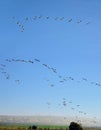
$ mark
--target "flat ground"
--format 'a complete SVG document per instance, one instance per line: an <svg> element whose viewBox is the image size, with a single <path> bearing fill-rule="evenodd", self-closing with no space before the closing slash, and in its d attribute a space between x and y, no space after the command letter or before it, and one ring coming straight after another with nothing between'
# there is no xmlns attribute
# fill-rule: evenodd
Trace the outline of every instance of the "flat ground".
<svg viewBox="0 0 101 130"><path fill-rule="evenodd" d="M0 125L0 130L28 130L29 127L33 125ZM51 126L43 125L45 126L37 125L37 130L67 130L68 128L68 126ZM87 127L82 128L85 130L101 130L101 128Z"/></svg>

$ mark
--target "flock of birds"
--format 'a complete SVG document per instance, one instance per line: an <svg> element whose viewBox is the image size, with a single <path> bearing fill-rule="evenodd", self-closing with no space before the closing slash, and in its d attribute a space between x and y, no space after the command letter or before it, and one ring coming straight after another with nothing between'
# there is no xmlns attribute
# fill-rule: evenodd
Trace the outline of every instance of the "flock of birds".
<svg viewBox="0 0 101 130"><path fill-rule="evenodd" d="M93 81L89 81L87 78L83 77L79 80L79 81L75 79L75 78L71 76L67 76L65 77L58 73L56 68L52 67L49 65L45 63L42 63L41 60L36 58L32 60L19 59L15 59L11 58L13 59L4 59L4 63L5 62L13 63L11 62L20 63L24 63L33 64L38 63L42 66L47 69L51 72L55 74L55 75L58 79L58 82L60 85L65 83L69 81L76 82L76 83L80 83L84 82L94 86L96 86L100 88L101 88L101 83L100 83ZM18 27L20 28L21 32L24 32L25 28L25 24L28 22L32 22L40 20L48 20L48 21L50 20L59 21L57 22L62 21L66 23L70 23L74 22L78 24L84 23L82 24L88 25L92 23L89 21L85 21L81 19L75 21L75 20L72 19L74 18L67 19L69 18L63 17L54 17L39 15L41 16L34 16L33 18L27 17L22 20L16 20L16 18L14 15L12 18L15 22ZM82 105L78 104L74 105L76 106L71 105L74 103L72 101L68 101L66 98L62 98L62 99L61 103L58 103L57 106L59 108L67 108L69 105L71 110L74 110L80 114L84 115L88 115L86 114L88 113L82 110L80 110L80 106ZM6 71L7 65L3 63L0 63L0 71L4 78L5 76L5 79L10 80L11 78L10 74ZM57 86L53 83L50 83L50 79L45 79L46 83L47 82L51 84L48 86L52 87L54 87ZM14 79L15 83L19 85L22 84L22 80L18 79ZM46 104L50 110L50 108L54 105L51 102L47 101ZM94 123L96 123L96 117L94 117L92 121ZM66 119L66 117L63 118Z"/></svg>
<svg viewBox="0 0 101 130"><path fill-rule="evenodd" d="M71 110L74 110L78 112L79 113L84 114L82 115L87 115L87 113L83 111L79 110L79 109L81 105L77 104L73 107L74 106L69 106L73 104L73 103L70 99L70 102L68 99L68 102L66 98L62 98L61 104L60 102L59 104L58 102L57 107L61 109L61 108L66 107L70 107ZM52 107L50 106L53 106L51 102L46 102L46 103L49 109L50 108Z"/></svg>
<svg viewBox="0 0 101 130"><path fill-rule="evenodd" d="M29 17L27 17L21 20L16 20L16 17L13 16L12 19L15 20L16 25L20 28L21 32L24 32L25 28L26 21L27 22L32 22L40 20L48 20L49 21L50 20L59 21L57 22L62 21L66 23L72 23L73 21L78 24L85 23L83 24L88 25L92 23L89 21L85 21L81 19L76 20L76 21L72 19L74 18L69 18L65 17L61 16L63 17L57 17L45 16L41 15L37 16L37 15L31 18Z"/></svg>
<svg viewBox="0 0 101 130"><path fill-rule="evenodd" d="M40 60L35 58L34 60L30 60L18 59L5 59L6 62L10 62L10 63L14 62L25 63L33 64L37 62L38 63L40 63L40 65L41 65L47 69L51 72L52 72L56 75L59 80L57 81L61 84L62 84L68 81L72 81L78 83L86 82L87 83L91 85L96 86L100 88L101 88L101 83L93 81L89 81L87 78L83 77L82 76L81 80L76 80L74 77L68 76L65 77L61 75L57 72L57 69L52 67L45 63L41 63L42 62ZM0 69L1 73L5 76L6 79L10 79L10 74L7 74L9 73L5 71L6 65L1 63L0 65ZM55 84L51 83L50 84L51 87L55 87ZM44 79L48 82L51 80L48 79ZM20 80L15 80L16 82L20 82Z"/></svg>
<svg viewBox="0 0 101 130"><path fill-rule="evenodd" d="M85 116L87 115L88 116L89 116L88 113L82 110L81 110L80 106L82 105L77 104L73 107L72 105L74 104L71 100L69 101L68 99L68 102L66 98L62 98L62 102L57 104L58 109L60 106L60 109L64 107L68 112L68 108L72 109L71 110L76 112L75 118L77 118L75 120L79 123L85 122L88 123L87 120L88 122L87 117L86 118L86 120L85 120L81 118L80 120L80 116L79 118L78 114L82 115L81 114ZM93 117L91 117L93 118L89 120L90 123L95 124L97 123L96 119L98 118L95 116ZM48 109L51 109L52 105L53 106L52 102L46 102L46 103L48 107ZM64 119L66 122L68 119L68 117L65 116ZM69 121L70 122L73 120Z"/></svg>
<svg viewBox="0 0 101 130"><path fill-rule="evenodd" d="M33 64L38 63L42 66L49 70L50 72L54 73L57 78L59 79L58 81L61 85L61 83L63 84L64 82L71 81L79 83L82 82L91 83L89 84L94 85L101 88L101 84L96 82L90 81L86 78L81 78L81 81L77 82L79 81L75 80L75 78L70 76L64 77L57 72L57 69L50 66L47 64L43 63L42 64L40 60L35 58L36 59L31 60L17 59L5 59L4 62L6 62L13 63L11 62L20 63L24 63ZM82 105L77 104L74 106L72 106L73 102L71 101L67 101L66 98L62 98L61 104L60 102L59 104L58 102L57 107L61 109L62 108L68 108L66 107L70 106L70 109L75 111L79 113L79 114L86 115L87 115L87 112L80 110L80 106ZM1 74L6 78L4 79L10 80L10 75L6 70L7 65L6 64L2 64L1 62L0 66L0 70ZM53 106L51 102L47 101L46 103L49 109L50 108ZM23 82L19 79L15 79L15 83L17 83L19 85ZM50 86L51 87L55 87L55 84L51 83ZM44 79L48 82L51 80L48 79ZM93 122L96 123L95 119Z"/></svg>

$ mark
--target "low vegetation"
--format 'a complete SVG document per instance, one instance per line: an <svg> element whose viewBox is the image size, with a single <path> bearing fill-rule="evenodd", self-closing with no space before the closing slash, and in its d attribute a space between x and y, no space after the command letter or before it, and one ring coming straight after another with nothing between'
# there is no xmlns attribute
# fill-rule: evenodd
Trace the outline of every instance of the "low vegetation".
<svg viewBox="0 0 101 130"><path fill-rule="evenodd" d="M0 125L0 130L32 130L34 129L31 129L31 125ZM40 126L42 125L37 125L37 130L68 130L68 126L50 126L46 125ZM87 127L89 128L86 127L82 129L85 130L101 130L101 128L93 128L95 127L91 128L93 127Z"/></svg>

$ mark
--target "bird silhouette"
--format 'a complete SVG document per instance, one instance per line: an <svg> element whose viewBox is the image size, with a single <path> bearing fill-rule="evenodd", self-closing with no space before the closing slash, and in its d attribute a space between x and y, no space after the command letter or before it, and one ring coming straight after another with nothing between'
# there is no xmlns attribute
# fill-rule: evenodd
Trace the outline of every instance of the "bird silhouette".
<svg viewBox="0 0 101 130"><path fill-rule="evenodd" d="M35 61L29 60L28 62L33 64L34 62Z"/></svg>
<svg viewBox="0 0 101 130"><path fill-rule="evenodd" d="M69 19L68 22L72 22L72 19Z"/></svg>
<svg viewBox="0 0 101 130"><path fill-rule="evenodd" d="M34 59L35 61L40 62L40 60L38 59Z"/></svg>
<svg viewBox="0 0 101 130"><path fill-rule="evenodd" d="M61 17L60 20L64 20L64 17Z"/></svg>
<svg viewBox="0 0 101 130"><path fill-rule="evenodd" d="M21 84L21 80L16 80L14 81L18 84Z"/></svg>
<svg viewBox="0 0 101 130"><path fill-rule="evenodd" d="M42 17L42 15L40 15L39 18L40 20Z"/></svg>
<svg viewBox="0 0 101 130"><path fill-rule="evenodd" d="M78 24L82 22L82 20L80 20L76 22L78 23Z"/></svg>

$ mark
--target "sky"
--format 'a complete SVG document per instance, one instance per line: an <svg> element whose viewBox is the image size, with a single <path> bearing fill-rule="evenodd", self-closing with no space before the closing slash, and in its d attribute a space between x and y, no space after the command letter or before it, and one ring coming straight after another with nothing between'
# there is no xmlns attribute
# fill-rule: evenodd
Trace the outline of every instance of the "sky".
<svg viewBox="0 0 101 130"><path fill-rule="evenodd" d="M87 119L93 124L100 120L101 123L101 106L100 102L101 96L101 68L100 70L101 62L101 25L101 18L100 14L101 10L101 0L49 0L2 0L0 2L0 36L0 88L0 115L38 115L61 116L68 117L70 116L75 117L76 120Z"/></svg>

